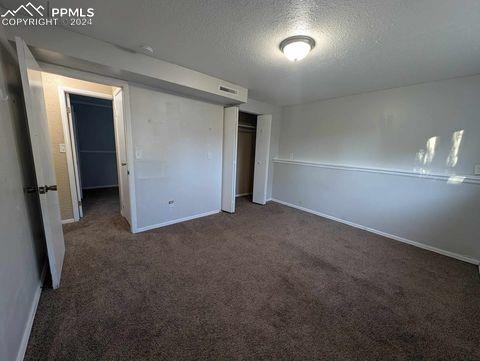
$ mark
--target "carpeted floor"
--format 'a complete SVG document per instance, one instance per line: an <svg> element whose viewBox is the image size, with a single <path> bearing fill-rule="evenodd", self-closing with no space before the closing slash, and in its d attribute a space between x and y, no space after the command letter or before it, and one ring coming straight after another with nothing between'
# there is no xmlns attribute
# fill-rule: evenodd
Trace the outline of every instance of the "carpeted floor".
<svg viewBox="0 0 480 361"><path fill-rule="evenodd" d="M86 217L80 223L65 225L66 255L61 287L58 291L47 289L42 294L25 360L365 360L480 360L480 284L478 270L475 266L429 252L274 203L262 207L239 198L236 215L223 213L134 235L128 232L127 225L119 215L116 194L92 194L86 207Z"/></svg>

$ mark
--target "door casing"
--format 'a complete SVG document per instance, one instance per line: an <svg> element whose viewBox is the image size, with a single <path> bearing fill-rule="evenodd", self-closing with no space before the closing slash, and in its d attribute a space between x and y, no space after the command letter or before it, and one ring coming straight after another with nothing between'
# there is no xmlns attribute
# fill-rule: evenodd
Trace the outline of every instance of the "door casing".
<svg viewBox="0 0 480 361"><path fill-rule="evenodd" d="M235 213L236 166L237 162L238 121L239 108L235 106L224 108L223 158L222 181L222 210L231 213ZM254 180L252 202L264 205L267 201L268 176L270 160L270 144L272 124L272 115L268 114L257 114L257 121L255 155Z"/></svg>

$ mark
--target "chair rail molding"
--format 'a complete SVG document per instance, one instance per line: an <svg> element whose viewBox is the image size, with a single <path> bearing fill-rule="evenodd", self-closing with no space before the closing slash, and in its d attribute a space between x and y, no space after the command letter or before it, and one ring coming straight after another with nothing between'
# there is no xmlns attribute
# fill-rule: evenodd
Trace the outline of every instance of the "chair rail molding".
<svg viewBox="0 0 480 361"><path fill-rule="evenodd" d="M460 183L476 184L480 185L480 176L450 174L428 173L422 173L410 171L394 169L346 165L341 164L325 163L309 161L284 159L280 158L274 158L273 163L313 167L330 169L374 173L411 177L428 179L445 181L452 184L462 184Z"/></svg>

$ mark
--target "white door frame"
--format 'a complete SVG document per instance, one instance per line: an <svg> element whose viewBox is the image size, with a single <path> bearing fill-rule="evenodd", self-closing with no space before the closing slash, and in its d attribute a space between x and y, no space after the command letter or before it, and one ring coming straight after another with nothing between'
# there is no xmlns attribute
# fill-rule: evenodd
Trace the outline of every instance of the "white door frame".
<svg viewBox="0 0 480 361"><path fill-rule="evenodd" d="M129 84L124 81L104 76L47 63L41 63L42 71L63 76L110 86L119 87L123 89L123 113L125 125L126 146L128 167L128 181L130 204L130 229L132 233L138 233L136 200L135 187L135 170L133 164L134 157L131 113L130 100L130 91Z"/></svg>
<svg viewBox="0 0 480 361"><path fill-rule="evenodd" d="M75 136L74 125L72 124L71 117L68 116L67 107L67 98L71 94L87 96L103 99L113 100L113 96L108 94L90 91L71 87L59 86L58 91L59 98L64 140L66 151L67 165L73 213L75 221L78 221L82 215L80 202L81 192L82 194L79 171L79 161L77 158L77 144Z"/></svg>
<svg viewBox="0 0 480 361"><path fill-rule="evenodd" d="M90 91L71 87L59 86L58 89L62 122L64 140L66 151L67 165L72 203L72 207L74 215L74 220L78 221L82 215L80 201L81 193L82 195L79 171L79 161L77 158L77 142L75 136L74 125L72 124L71 117L68 116L67 107L67 98L71 94L87 96L96 98L112 100L113 96L108 94Z"/></svg>
<svg viewBox="0 0 480 361"><path fill-rule="evenodd" d="M272 118L271 114L254 113L249 111L244 111L237 107L237 126L238 124L238 113L242 112L255 115L257 116L257 123L256 127L257 135L257 139L255 147L255 156L254 180L253 198L261 199L254 202L258 204L265 204L267 199L268 179L268 172L270 160L270 150L271 128L271 119L270 121L270 125L268 137L268 144L263 145L265 153L267 154L266 175L258 174L257 170L257 156L260 146L258 137L259 133L259 125L258 118L264 116ZM223 188L222 190L222 210L226 210L227 212L234 213L235 211L235 200L236 176L233 177L233 180L226 176L225 172L225 162L228 162L227 167L234 167L236 173L237 155L237 149L235 149L234 159L225 159L225 151L223 155L224 159L222 174L222 187L225 188L226 182L229 186L232 182L234 191L232 196L233 200L229 198L228 201L226 198L230 197L230 193L227 194ZM232 129L228 130L224 128L224 146L226 137L225 133L227 131L234 131L238 133L238 125L237 128L233 130ZM233 204L233 208L224 206L228 203ZM224 115L227 108L224 108ZM261 178L265 178L264 182ZM255 187L257 184L257 190ZM235 140L237 136L235 135Z"/></svg>

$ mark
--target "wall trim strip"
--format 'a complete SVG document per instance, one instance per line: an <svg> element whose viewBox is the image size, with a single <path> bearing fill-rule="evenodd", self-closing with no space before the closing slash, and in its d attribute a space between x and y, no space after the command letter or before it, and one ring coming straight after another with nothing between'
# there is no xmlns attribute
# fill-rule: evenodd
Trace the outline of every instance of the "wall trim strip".
<svg viewBox="0 0 480 361"><path fill-rule="evenodd" d="M235 197L239 197L248 196L254 194L252 192L248 193L236 194Z"/></svg>
<svg viewBox="0 0 480 361"><path fill-rule="evenodd" d="M468 256L462 255L425 244L381 231L368 227L346 220L329 215L321 212L315 211L311 209L303 207L290 203L274 198L273 197L271 201L300 210L322 217L348 225L357 228L379 235L414 246L446 256L460 260L469 263L480 266L480 260L472 258Z"/></svg>
<svg viewBox="0 0 480 361"><path fill-rule="evenodd" d="M454 184L468 183L469 184L480 184L480 176L474 176L470 175L466 176L460 175L451 175L430 173L428 174L411 172L402 170L381 168L365 167L345 165L296 160L292 160L277 158L273 158L274 163L306 166L313 167L332 169L350 171L354 171L385 174L391 175L412 177L437 180L445 181Z"/></svg>
<svg viewBox="0 0 480 361"><path fill-rule="evenodd" d="M136 233L146 231L153 229L162 227L174 224L191 220L220 213L222 211L219 209L217 210L211 211L195 215L177 219L161 223L151 225L137 228L137 232L134 233Z"/></svg>

